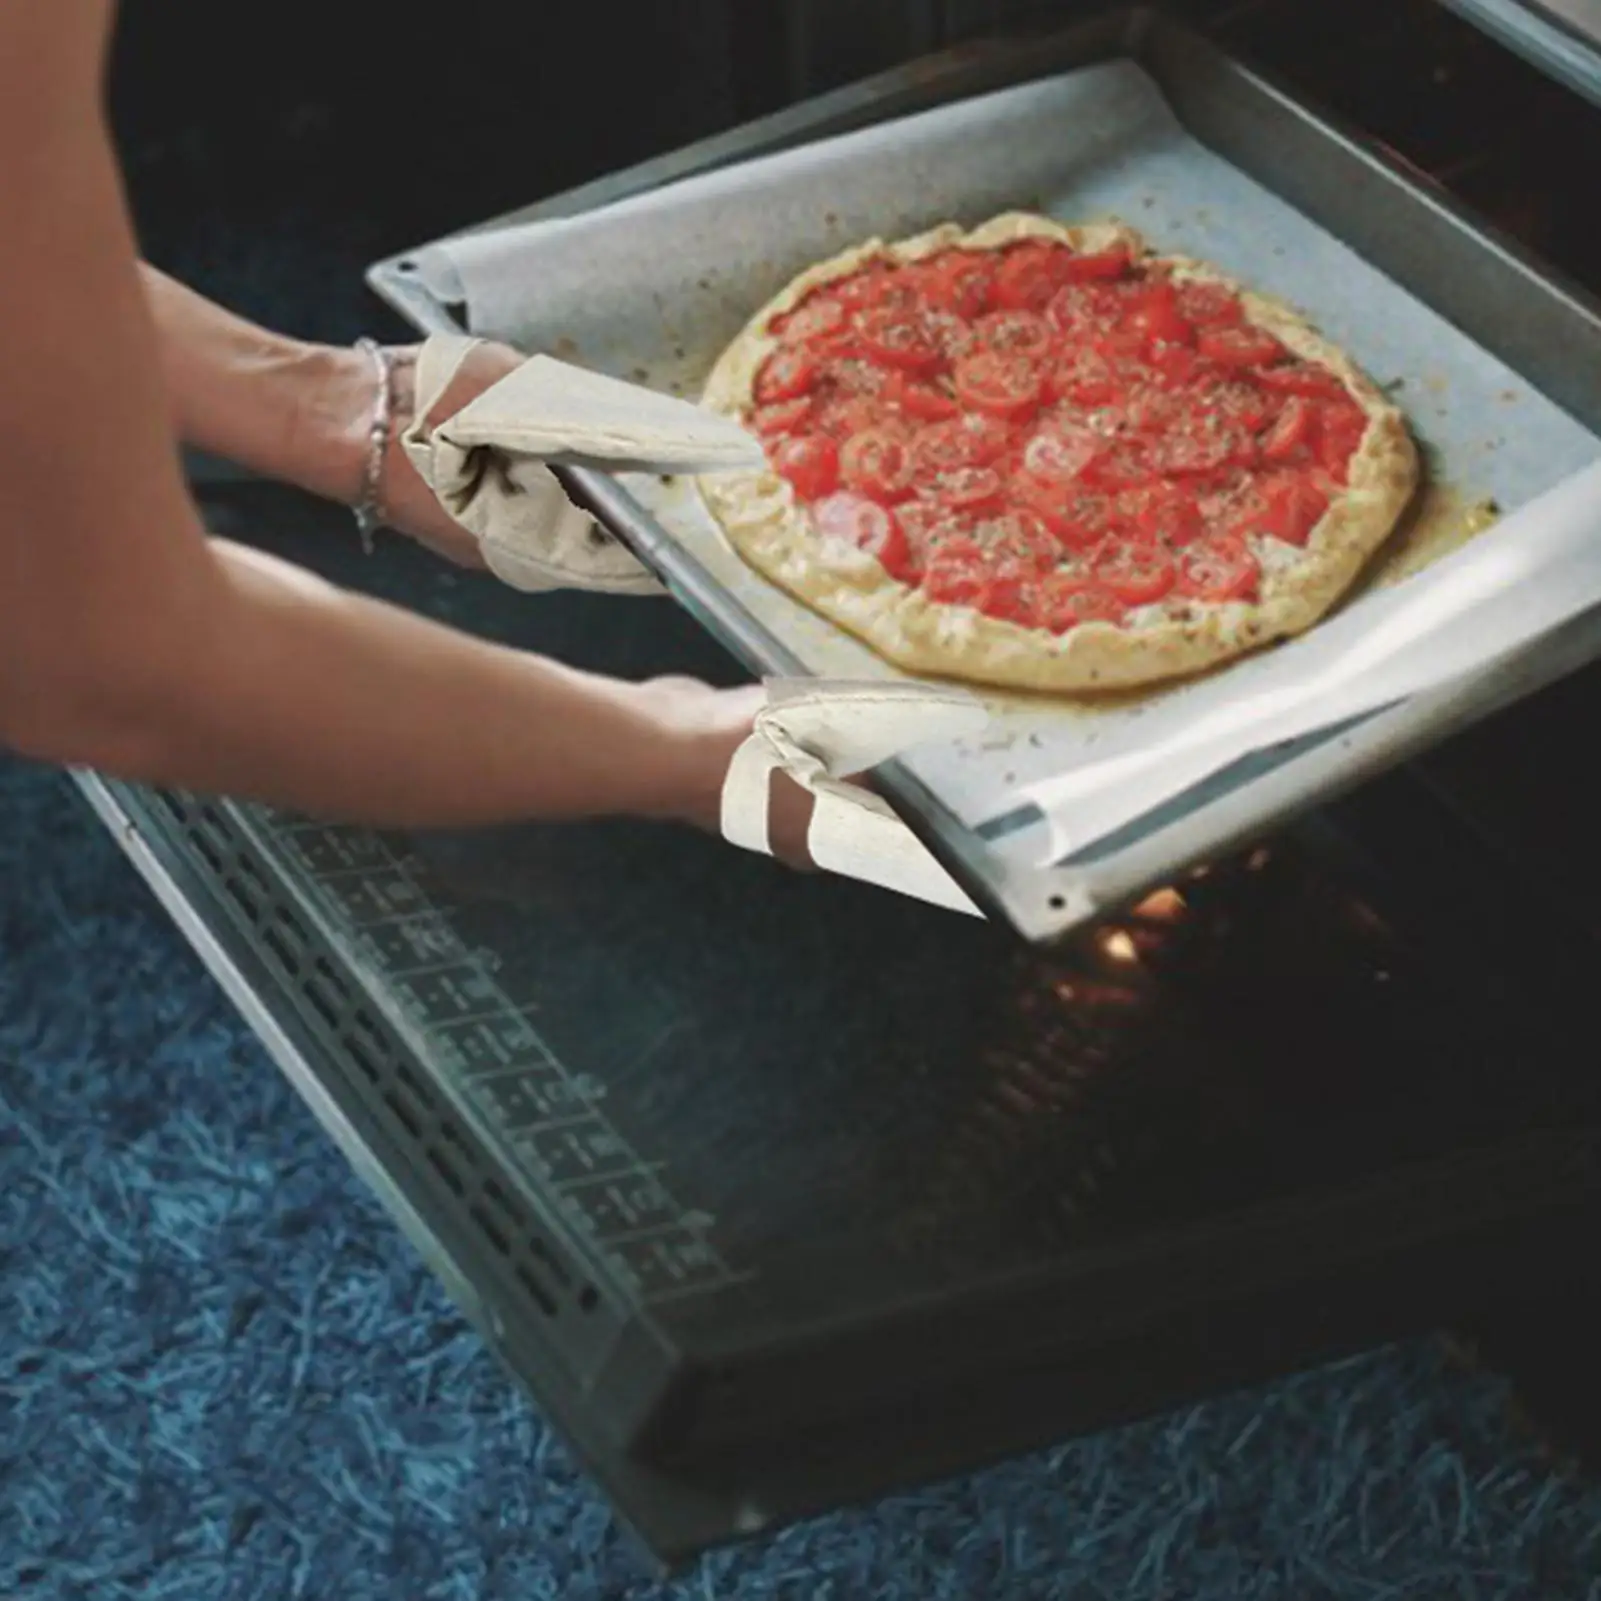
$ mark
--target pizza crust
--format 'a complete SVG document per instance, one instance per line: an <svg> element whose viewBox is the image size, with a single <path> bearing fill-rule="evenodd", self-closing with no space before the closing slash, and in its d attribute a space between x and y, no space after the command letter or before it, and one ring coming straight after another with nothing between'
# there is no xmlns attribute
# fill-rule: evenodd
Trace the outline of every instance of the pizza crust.
<svg viewBox="0 0 1601 1601"><path fill-rule="evenodd" d="M1252 543L1263 572L1257 601L1197 605L1189 618L1162 612L1146 624L1132 611L1127 626L1092 621L1060 636L933 600L893 580L875 559L852 547L824 541L788 484L769 470L701 477L697 483L704 501L738 554L764 576L856 636L893 664L912 672L1035 691L1073 693L1136 687L1193 674L1311 627L1342 597L1396 526L1419 483L1418 455L1401 413L1349 359L1288 305L1250 291L1206 264L1181 257L1159 258L1181 279L1215 281L1239 295L1247 318L1299 355L1336 373L1368 416L1368 427L1350 463L1347 485L1299 550L1266 539ZM1074 227L1032 214L1008 212L969 232L951 223L899 242L870 241L803 272L755 315L722 355L708 378L702 403L737 420L750 409L756 372L778 342L766 330L816 288L881 258L907 263L949 248L992 249L1029 236L1058 240L1081 252L1125 244L1138 259L1149 254L1135 230L1112 221Z"/></svg>

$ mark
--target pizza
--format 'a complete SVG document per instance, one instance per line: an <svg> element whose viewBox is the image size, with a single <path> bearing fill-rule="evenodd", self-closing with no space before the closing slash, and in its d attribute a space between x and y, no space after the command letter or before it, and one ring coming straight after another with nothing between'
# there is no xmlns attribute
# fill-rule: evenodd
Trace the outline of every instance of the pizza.
<svg viewBox="0 0 1601 1601"><path fill-rule="evenodd" d="M1418 456L1401 413L1345 355L1288 306L1254 293L1201 261L1151 253L1135 230L1114 221L1074 227L1013 212L969 232L950 224L896 243L875 240L804 272L757 313L713 367L703 401L755 431L765 444L766 469L703 477L699 492L736 552L762 575L906 671L1059 694L1124 689L1192 674L1308 628L1334 606L1396 526L1418 483Z"/></svg>

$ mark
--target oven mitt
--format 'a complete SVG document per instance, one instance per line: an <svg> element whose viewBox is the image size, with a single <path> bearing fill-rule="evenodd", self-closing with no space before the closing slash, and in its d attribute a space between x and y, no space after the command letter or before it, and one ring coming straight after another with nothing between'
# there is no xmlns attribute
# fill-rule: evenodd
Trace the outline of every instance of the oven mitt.
<svg viewBox="0 0 1601 1601"><path fill-rule="evenodd" d="M543 356L532 357L447 419L433 424L431 414L478 340L459 335L435 335L424 342L417 360L415 416L400 440L409 460L453 518L476 537L487 567L509 585L529 592L567 587L627 594L661 594L662 586L637 559L568 499L547 463L560 462L611 471L700 472L757 468L765 461L758 441L733 421L684 401Z"/></svg>
<svg viewBox="0 0 1601 1601"><path fill-rule="evenodd" d="M985 728L989 715L979 700L960 691L926 684L894 681L781 680L769 682L767 703L755 718L753 731L735 753L722 790L721 825L725 839L744 849L771 854L768 820L770 776L777 767L816 797L807 845L817 867L978 917L983 914L894 811L876 794L844 781L918 745L972 735Z"/></svg>

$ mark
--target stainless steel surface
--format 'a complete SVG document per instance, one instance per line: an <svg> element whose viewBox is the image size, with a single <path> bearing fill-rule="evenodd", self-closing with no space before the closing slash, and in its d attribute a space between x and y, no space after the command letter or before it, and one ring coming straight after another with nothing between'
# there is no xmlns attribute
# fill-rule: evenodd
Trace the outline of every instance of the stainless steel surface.
<svg viewBox="0 0 1601 1601"><path fill-rule="evenodd" d="M1276 768L1253 775L1248 789L1237 786L1198 800L1187 815L1120 842L1117 852L1061 870L1035 871L1042 847L1034 829L1014 830L994 846L976 848L960 827L963 817L952 804L948 786L924 764L901 777L900 800L909 798L942 844L966 860L968 885L988 890L992 907L999 906L1030 937L1047 937L1120 900L1189 859L1266 828L1315 794L1330 791L1372 773L1478 713L1480 706L1460 704L1460 696L1448 705L1421 703L1371 720L1360 729L1287 754ZM691 592L695 610L745 645L747 657L774 670L792 670L797 659L813 671L884 671L865 651L848 663L838 659L839 639L807 616L792 619L782 615L784 606L751 605L748 587L730 608L726 589L748 581L748 575L716 570L715 553L709 545L699 545L685 558L680 536L685 525L676 509L664 507L657 496L656 519L668 523L675 537L666 541L644 534L652 520L634 517L635 532L655 544L645 552L681 592ZM1345 179L1369 173L1349 150L1340 152L1338 138L1237 71L1227 82L1208 82L1208 73L1219 78L1231 70L1201 58L1199 67L1181 61L1169 74L1181 115L1192 125L1206 119L1209 103L1232 97L1229 116L1215 113L1213 136L1226 145L1254 134L1260 143L1265 132L1262 120L1274 114L1294 118L1295 133L1304 148L1312 141L1325 166L1343 158L1354 169ZM747 311L793 268L824 252L813 239L782 234L782 223L765 231L766 249L742 253L764 257L732 268L717 290L727 303L721 309L680 305L667 298L677 324L694 323L697 333L677 351L677 371L670 360L652 374L658 380L692 381L695 361L705 362ZM1318 295L1338 288L1339 269L1313 283L1297 260L1292 271L1281 268L1291 293L1303 282L1309 291L1296 297L1312 301L1315 314L1384 376L1391 376L1393 333L1403 330L1402 345L1414 345L1425 328L1429 350L1461 355L1468 342L1403 294L1393 281L1366 284L1372 306L1382 306L1383 317L1355 316L1350 300L1332 317ZM1486 383L1494 367L1482 350L1473 354L1478 366L1475 381L1429 396L1427 380L1437 362L1425 360L1413 372L1426 378L1422 392L1415 391L1410 407L1425 412L1425 430L1450 447L1452 469L1462 468L1468 446L1484 446L1493 387ZM860 231L870 231L880 218L893 218L898 224L908 207L920 208L922 220L933 220L948 209L971 213L977 201L970 192L964 197L949 183L941 194L939 173L913 184L909 199L904 168L899 187L879 188L878 212L872 211L871 186L856 163L832 169L831 179L870 220L850 223ZM1519 433L1523 448L1502 455L1498 471L1514 458L1526 472L1521 484L1503 482L1493 487L1511 505L1548 486L1590 457L1595 441L1576 430L1554 450L1551 441ZM924 90L936 82L944 99L955 98L964 88L993 86L995 63L1008 61L1008 45L996 40L977 53L980 66L947 59L920 70L916 80ZM730 204L747 204L759 194L763 204L743 220L756 229L758 215L786 217L791 223L803 213L772 204L773 171L794 171L794 163L743 167L714 186ZM1445 241L1494 251L1431 200L1397 182L1393 174L1385 173L1382 180L1402 192L1400 201L1386 195L1391 206L1414 206ZM1248 277L1261 277L1250 265L1262 260L1257 226L1244 243L1217 222L1197 228L1192 218L1190 238L1201 233L1207 240L1192 247L1226 260L1231 248L1242 253L1239 269ZM1398 226L1416 226L1416 217L1386 215L1382 206L1368 205L1362 215L1373 219L1367 230L1398 254L1405 254L1393 238ZM1045 48L1011 50L1010 67L1013 79L1035 76L1048 65L1060 65ZM407 292L415 298L418 273L386 265L374 270L374 285L404 307L403 297L394 293L397 276L405 279ZM1413 242L1408 262L1415 289L1419 279L1442 279L1440 265ZM615 214L639 223L658 209L670 210L676 196L653 196ZM1283 168L1297 150L1296 138L1285 138L1260 154L1260 166ZM1461 297L1477 286L1470 281L1486 269L1477 261L1468 272L1456 271L1449 294ZM888 85L884 108L886 117L895 109L896 95L905 95L907 73ZM627 496L610 489L600 495L625 522L628 518ZM592 227L575 229L577 235L604 239L610 218L599 218ZM1180 219L1158 199L1157 218L1179 228ZM626 181L613 185L606 199L639 192ZM1080 39L1079 52L1107 53L1105 36L1087 46ZM1552 312L1550 306L1531 301L1530 323ZM837 119L824 109L818 122L823 131L833 132ZM1561 650L1585 652L1591 647L1568 636ZM635 347L628 356L640 362L660 353ZM1340 265L1355 273L1371 270L1348 257ZM684 261L674 260L669 271L676 281L683 277ZM565 211L560 201L524 217ZM728 152L725 142L713 164L725 166ZM1533 672L1519 679L1523 687L1543 679ZM1040 140L1050 140L1053 132L1047 123L1038 130ZM1024 179L1016 174L1015 198L1022 198ZM613 347L596 364L622 357ZM648 499L651 486L628 486ZM934 127L940 119L928 118L913 128ZM1571 657L1558 652L1551 659L1571 665ZM763 137L755 140L757 150L771 147ZM673 243L681 253L686 246L681 234ZM1243 151L1231 147L1229 154L1239 162ZM981 821L970 808L964 821ZM545 243L555 237L556 230L544 230ZM1508 262L1496 260L1496 271L1507 270ZM1517 382L1518 392L1528 395L1529 386ZM1501 370L1494 381L1514 377ZM815 212L806 226L817 229ZM851 115L859 114L861 102L858 98ZM775 639L787 648L773 651Z"/></svg>

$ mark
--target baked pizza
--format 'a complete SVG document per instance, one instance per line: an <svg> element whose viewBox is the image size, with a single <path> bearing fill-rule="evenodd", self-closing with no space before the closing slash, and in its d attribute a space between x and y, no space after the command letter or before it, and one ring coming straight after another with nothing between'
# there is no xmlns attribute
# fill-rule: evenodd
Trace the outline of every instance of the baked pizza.
<svg viewBox="0 0 1601 1601"><path fill-rule="evenodd" d="M951 224L894 244L875 240L806 271L757 313L713 368L704 403L743 422L765 442L767 470L704 477L700 492L734 548L757 571L904 669L973 682L1061 693L1126 688L1188 675L1309 628L1337 602L1396 526L1418 482L1417 456L1402 415L1354 364L1292 309L1248 290L1200 261L1150 253L1135 231L1115 221L1071 228L1034 214L1006 214L968 233Z"/></svg>

